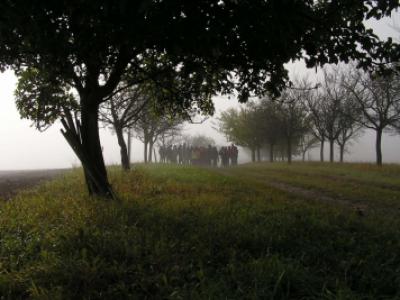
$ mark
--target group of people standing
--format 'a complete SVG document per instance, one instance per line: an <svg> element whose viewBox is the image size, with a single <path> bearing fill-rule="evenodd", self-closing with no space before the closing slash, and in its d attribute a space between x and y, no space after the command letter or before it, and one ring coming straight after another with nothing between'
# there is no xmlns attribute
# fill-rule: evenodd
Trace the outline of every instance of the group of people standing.
<svg viewBox="0 0 400 300"><path fill-rule="evenodd" d="M238 161L238 148L233 144L229 146L227 146L221 147L219 151L219 155L221 158L221 165L225 167L231 165L237 165Z"/></svg>
<svg viewBox="0 0 400 300"><path fill-rule="evenodd" d="M233 144L229 146L223 147L218 151L217 147L210 145L208 147L198 146L189 146L185 144L180 145L176 145L162 146L159 149L160 162L165 163L188 164L195 165L212 166L217 167L220 160L222 166L237 165L238 157L238 148Z"/></svg>

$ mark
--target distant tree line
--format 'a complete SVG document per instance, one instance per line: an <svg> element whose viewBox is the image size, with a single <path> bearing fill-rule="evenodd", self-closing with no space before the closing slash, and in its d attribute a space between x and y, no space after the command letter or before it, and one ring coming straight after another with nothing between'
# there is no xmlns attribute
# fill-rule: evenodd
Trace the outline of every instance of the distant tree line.
<svg viewBox="0 0 400 300"><path fill-rule="evenodd" d="M382 165L382 152L381 147L383 131L389 131L399 134L400 120L400 77L397 66L393 65L385 73L377 72L364 72L351 65L323 68L322 80L315 85L310 84L307 80L298 80L290 87L284 90L279 98L266 97L250 102L240 109L231 109L222 113L219 119L219 130L226 136L228 140L251 150L252 161L261 160L261 153L267 151L271 162L278 159L285 159L290 163L293 155L301 155L304 161L307 151L320 145L320 161L324 161L324 152L325 142L329 143L329 161L333 163L334 159L335 144L340 148L340 162L344 161L344 155L350 142L360 136L365 128L374 130L376 134L376 161L377 165Z"/></svg>

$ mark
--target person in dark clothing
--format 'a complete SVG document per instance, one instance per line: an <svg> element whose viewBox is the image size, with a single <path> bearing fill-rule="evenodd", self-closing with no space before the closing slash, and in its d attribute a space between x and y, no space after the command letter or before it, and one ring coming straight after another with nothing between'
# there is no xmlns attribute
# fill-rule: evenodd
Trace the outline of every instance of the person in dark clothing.
<svg viewBox="0 0 400 300"><path fill-rule="evenodd" d="M206 154L205 152L206 158L205 156L206 162L206 163L208 166L212 166L212 150L213 150L211 145L208 145L208 148L206 150Z"/></svg>
<svg viewBox="0 0 400 300"><path fill-rule="evenodd" d="M230 154L231 158L231 164L233 165L237 165L238 161L238 149L233 143L230 148L231 148Z"/></svg>
<svg viewBox="0 0 400 300"><path fill-rule="evenodd" d="M221 147L220 152L219 150L219 154L221 158L221 164L224 168L225 167L228 165L228 159L229 161L227 147Z"/></svg>
<svg viewBox="0 0 400 300"><path fill-rule="evenodd" d="M178 147L177 148L178 162L179 164L183 164L183 149L182 145L178 145L180 146Z"/></svg>
<svg viewBox="0 0 400 300"><path fill-rule="evenodd" d="M160 162L165 163L166 161L166 150L164 146L160 146L159 150Z"/></svg>
<svg viewBox="0 0 400 300"><path fill-rule="evenodd" d="M175 164L177 163L178 149L176 145L174 145L171 150L171 162Z"/></svg>
<svg viewBox="0 0 400 300"><path fill-rule="evenodd" d="M219 161L218 156L219 158L217 147L213 146L215 147L212 147L210 157L211 155L212 165L215 167L219 166L218 165L218 159Z"/></svg>

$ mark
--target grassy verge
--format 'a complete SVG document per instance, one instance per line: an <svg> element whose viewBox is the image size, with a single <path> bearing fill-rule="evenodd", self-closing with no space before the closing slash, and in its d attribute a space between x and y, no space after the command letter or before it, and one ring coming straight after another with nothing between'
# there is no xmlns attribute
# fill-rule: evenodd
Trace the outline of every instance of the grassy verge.
<svg viewBox="0 0 400 300"><path fill-rule="evenodd" d="M3 299L34 298L41 299L310 299L394 299L400 296L400 220L395 215L362 217L344 207L304 201L299 197L291 196L252 180L247 176L225 176L211 170L174 166L139 167L126 175L117 169L110 169L111 180L121 199L117 202L86 198L81 173L77 171L18 196L14 200L0 206L0 294ZM269 176L265 166L253 166L264 176ZM245 175L249 166L230 170L234 174L239 174L241 168Z"/></svg>

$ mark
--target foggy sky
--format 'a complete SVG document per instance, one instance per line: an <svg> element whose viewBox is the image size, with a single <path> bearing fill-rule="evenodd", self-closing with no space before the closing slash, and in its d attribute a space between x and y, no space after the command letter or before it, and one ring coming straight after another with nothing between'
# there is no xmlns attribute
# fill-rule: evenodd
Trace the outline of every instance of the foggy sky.
<svg viewBox="0 0 400 300"><path fill-rule="evenodd" d="M21 120L15 106L14 97L16 78L10 70L0 74L0 170L46 169L51 168L69 168L80 165L79 161L61 134L59 121L45 132L40 132L31 126L32 122L27 120ZM363 136L353 143L350 149L350 153L345 155L345 160L350 161L375 162L374 132L366 131ZM100 133L102 145L104 149L104 156L107 164L120 164L119 149L116 137L109 130L101 129ZM186 125L184 133L192 135L203 134L213 137L218 145L228 144L225 138L214 129L216 121L215 117L209 119L201 125L195 124ZM400 136L384 134L382 146L384 163L393 162L400 163ZM391 27L399 25L399 12L390 20L386 19L379 22L371 22L367 23L383 38L390 36L397 38L400 34ZM214 98L216 110L216 117L222 111L228 108L241 106L233 96L228 100L228 96ZM288 66L291 76L301 76L308 74L308 78L316 76L315 71L306 69L300 61ZM133 146L132 161L143 161L143 144L134 139ZM249 157L242 150L239 157L241 162L249 161ZM319 160L318 148L309 155L312 159ZM336 152L336 157L340 153Z"/></svg>

